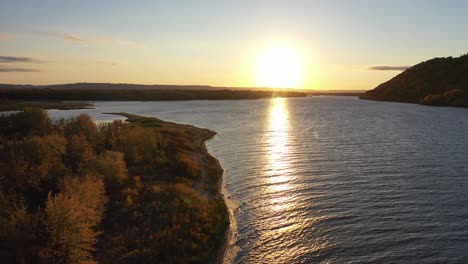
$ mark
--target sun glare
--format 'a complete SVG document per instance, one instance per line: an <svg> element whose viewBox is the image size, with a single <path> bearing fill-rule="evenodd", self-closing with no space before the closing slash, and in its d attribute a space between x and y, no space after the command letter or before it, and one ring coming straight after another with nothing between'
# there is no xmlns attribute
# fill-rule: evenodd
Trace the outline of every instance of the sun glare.
<svg viewBox="0 0 468 264"><path fill-rule="evenodd" d="M264 51L259 57L256 64L256 78L257 86L263 87L282 88L298 88L301 84L303 76L303 62L299 53L293 48L285 46L279 46L270 48Z"/></svg>

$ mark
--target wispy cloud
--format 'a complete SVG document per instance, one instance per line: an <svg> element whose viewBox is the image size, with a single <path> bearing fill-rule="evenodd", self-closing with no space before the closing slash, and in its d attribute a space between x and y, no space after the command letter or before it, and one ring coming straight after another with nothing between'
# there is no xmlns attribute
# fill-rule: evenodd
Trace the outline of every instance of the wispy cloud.
<svg viewBox="0 0 468 264"><path fill-rule="evenodd" d="M87 44L87 43L91 44L108 45L116 45L128 47L133 48L141 48L145 46L140 43L139 43L132 41L118 38L104 37L96 37L84 36L76 34L52 34L63 40L71 42Z"/></svg>
<svg viewBox="0 0 468 264"><path fill-rule="evenodd" d="M373 66L369 68L369 70L384 71L403 71L410 68L412 66Z"/></svg>
<svg viewBox="0 0 468 264"><path fill-rule="evenodd" d="M13 67L7 67L0 65L0 73L4 73L21 72L41 72L41 70L31 68Z"/></svg>
<svg viewBox="0 0 468 264"><path fill-rule="evenodd" d="M96 61L97 64L102 64L111 66L115 66L119 65L119 63L114 61Z"/></svg>
<svg viewBox="0 0 468 264"><path fill-rule="evenodd" d="M40 63L43 61L33 58L29 57L7 56L0 56L0 73L22 72L40 72L42 71L34 68L11 66L9 65L13 64L26 64L24 63L31 64ZM6 66L1 64L9 64Z"/></svg>
<svg viewBox="0 0 468 264"><path fill-rule="evenodd" d="M0 63L20 63L37 63L42 62L36 59L28 57L24 57L6 56L0 56Z"/></svg>
<svg viewBox="0 0 468 264"><path fill-rule="evenodd" d="M90 35L84 34L72 33L61 31L39 30L31 30L30 33L39 35L44 36L53 37L60 40L72 43L79 44L86 46L95 45L107 46L112 45L121 46L131 48L143 48L146 46L141 43L117 37L103 36Z"/></svg>
<svg viewBox="0 0 468 264"><path fill-rule="evenodd" d="M57 35L60 37L64 40L68 41L77 42L85 42L85 41L82 37L75 35L63 34Z"/></svg>

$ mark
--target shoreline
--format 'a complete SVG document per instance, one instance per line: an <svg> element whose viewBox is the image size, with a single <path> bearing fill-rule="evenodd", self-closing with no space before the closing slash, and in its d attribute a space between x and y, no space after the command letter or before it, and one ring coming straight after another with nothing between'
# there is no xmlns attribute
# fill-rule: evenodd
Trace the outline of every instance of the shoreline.
<svg viewBox="0 0 468 264"><path fill-rule="evenodd" d="M226 206L229 214L229 226L226 232L225 237L225 241L223 246L220 250L221 256L222 258L216 263L228 264L233 263L238 251L238 248L234 246L234 245L237 240L237 222L235 216L236 212L239 207L237 201L233 200L226 186L225 179L226 181L226 170L223 174L222 184L221 191Z"/></svg>
<svg viewBox="0 0 468 264"><path fill-rule="evenodd" d="M224 234L223 244L219 245L218 251L216 255L216 259L215 263L220 264L225 263L226 256L229 250L230 240L233 233L232 228L232 211L228 205L227 198L227 190L224 184L225 178L225 171L222 167L220 161L213 155L209 152L207 146L206 142L214 137L212 137L204 141L204 149L208 155L212 157L215 161L217 167L221 168L221 177L218 186L219 195L222 197L225 206L228 212L229 224Z"/></svg>
<svg viewBox="0 0 468 264"><path fill-rule="evenodd" d="M228 221L226 230L224 232L222 241L218 246L213 257L213 261L216 263L225 263L231 244L232 238L234 238L233 225L233 221L235 224L234 211L231 205L234 203L230 200L228 191L225 187L225 171L221 165L220 161L208 151L207 142L216 136L217 132L209 129L196 127L196 126L188 124L184 124L161 120L155 117L149 117L118 112L120 113L102 113L105 114L124 116L126 122L135 122L142 119L147 118L155 120L165 126L173 126L186 129L190 131L192 142L200 147L198 150L193 150L193 154L194 154L201 167L201 179L192 188L208 199L222 199L227 215L225 215ZM216 178L216 182L211 181Z"/></svg>
<svg viewBox="0 0 468 264"><path fill-rule="evenodd" d="M208 149L207 142L215 137L218 133L210 129L200 128L193 126L194 128L203 129L207 130L213 133L213 134L201 139L201 148L205 155L207 155L217 169L219 178L217 184L218 194L223 200L229 216L229 224L224 234L223 244L219 245L218 251L216 254L215 263L220 264L225 263L226 256L228 252L231 238L233 233L232 228L232 211L228 204L227 190L224 185L226 172L222 166L220 160L210 153Z"/></svg>
<svg viewBox="0 0 468 264"><path fill-rule="evenodd" d="M216 195L222 198L228 214L229 224L223 235L224 238L222 244L220 244L216 254L215 263L219 264L230 263L234 260L230 258L235 257L235 251L233 256L230 253L232 249L232 243L235 236L233 225L235 226L235 207L234 205L235 201L230 198L230 194L226 187L225 182L226 172L222 166L220 160L209 151L207 142L215 137L218 133L210 129L204 128L200 128L194 125L178 123L172 123L176 125L187 126L193 129L198 129L208 131L209 134L200 138L195 138L196 141L200 139L200 146L203 153L201 154L209 160L207 162L212 164L216 169L218 177L217 186L217 193ZM205 174L210 173L205 170ZM167 121L163 121L166 122L173 122Z"/></svg>

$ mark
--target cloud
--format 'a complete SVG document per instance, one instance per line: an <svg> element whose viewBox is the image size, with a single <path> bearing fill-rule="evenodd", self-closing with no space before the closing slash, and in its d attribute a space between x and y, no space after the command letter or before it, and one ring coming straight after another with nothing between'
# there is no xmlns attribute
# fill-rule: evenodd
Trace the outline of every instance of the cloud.
<svg viewBox="0 0 468 264"><path fill-rule="evenodd" d="M114 37L102 36L96 36L84 35L72 33L68 33L61 31L61 32L45 30L32 30L31 33L39 35L52 37L68 42L84 45L115 45L133 48L144 48L145 46L141 43L129 40Z"/></svg>
<svg viewBox="0 0 468 264"><path fill-rule="evenodd" d="M6 56L0 56L0 73L22 72L40 72L42 71L37 69L31 68L8 66L15 63L25 64L23 63L41 63L42 61L29 57ZM7 66L1 64L3 64L10 64Z"/></svg>
<svg viewBox="0 0 468 264"><path fill-rule="evenodd" d="M112 66L116 66L120 64L118 62L110 61L96 61L97 64L103 64Z"/></svg>
<svg viewBox="0 0 468 264"><path fill-rule="evenodd" d="M39 63L40 61L33 58L28 57L24 57L6 56L0 56L0 63L15 63L13 62L22 63Z"/></svg>
<svg viewBox="0 0 468 264"><path fill-rule="evenodd" d="M85 40L81 37L76 35L62 34L63 35L59 35L63 40L75 42L85 42Z"/></svg>
<svg viewBox="0 0 468 264"><path fill-rule="evenodd" d="M369 68L369 70L384 71L403 71L410 68L412 66L373 66Z"/></svg>
<svg viewBox="0 0 468 264"><path fill-rule="evenodd" d="M41 72L40 70L36 69L29 68L13 67L9 67L1 66L0 64L0 73L4 73L19 72Z"/></svg>
<svg viewBox="0 0 468 264"><path fill-rule="evenodd" d="M103 37L93 37L83 36L75 34L52 34L66 41L78 43L86 43L104 45L116 45L134 48L140 48L144 47L142 44L132 41L117 38Z"/></svg>

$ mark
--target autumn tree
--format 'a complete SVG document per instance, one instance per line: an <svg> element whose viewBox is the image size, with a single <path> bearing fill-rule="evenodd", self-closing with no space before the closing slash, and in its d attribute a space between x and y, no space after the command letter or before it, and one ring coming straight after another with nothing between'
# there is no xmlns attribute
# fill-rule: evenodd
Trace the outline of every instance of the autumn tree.
<svg viewBox="0 0 468 264"><path fill-rule="evenodd" d="M39 260L38 256L39 246L38 234L39 220L38 214L33 214L29 212L24 204L20 201L16 202L8 201L2 192L0 192L0 254L2 263L37 263Z"/></svg>
<svg viewBox="0 0 468 264"><path fill-rule="evenodd" d="M71 135L68 141L67 147L67 151L66 156L68 165L69 165L74 173L77 173L84 170L89 166L91 161L95 159L95 152L92 144L88 140L86 136L82 134L78 134L76 135Z"/></svg>
<svg viewBox="0 0 468 264"><path fill-rule="evenodd" d="M158 140L158 134L152 129L145 128L138 124L127 124L121 121L117 121L112 123L102 125L101 130L104 135L106 144L108 148L122 152L127 163L131 166L147 164L151 163L152 159L160 155Z"/></svg>
<svg viewBox="0 0 468 264"><path fill-rule="evenodd" d="M53 125L52 122L48 116L46 111L38 108L34 108L27 107L23 111L15 113L4 115L0 115L0 133L3 137L12 138L21 138L27 136L41 136L49 134L52 132Z"/></svg>
<svg viewBox="0 0 468 264"><path fill-rule="evenodd" d="M14 191L24 195L29 206L33 205L37 206L39 201L44 200L50 188L54 188L54 184L55 178L65 174L66 169L62 162L62 158L65 152L66 146L66 140L62 136L56 135L50 135L41 137L35 136L26 138L19 140L10 140L5 143L7 166L5 167L3 183L7 192Z"/></svg>
<svg viewBox="0 0 468 264"><path fill-rule="evenodd" d="M65 120L62 125L63 132L65 137L70 140L74 136L83 136L91 145L91 146L99 151L101 150L102 138L101 134L100 134L96 125L91 119L89 115L81 114L82 115Z"/></svg>
<svg viewBox="0 0 468 264"><path fill-rule="evenodd" d="M116 195L119 195L120 188L124 185L124 181L128 179L128 173L126 163L123 156L122 152L112 151L105 151L98 156L95 160L93 170L103 176L106 186L107 194L113 198L117 198Z"/></svg>
<svg viewBox="0 0 468 264"><path fill-rule="evenodd" d="M61 183L61 191L55 195L49 194L45 210L45 222L49 236L48 242L41 254L45 260L51 263L71 263L94 262L94 246L100 233L97 228L102 219L106 200L104 192L104 184L101 178L91 176L87 176L83 178L79 177L68 177Z"/></svg>

